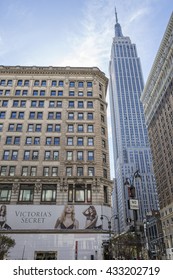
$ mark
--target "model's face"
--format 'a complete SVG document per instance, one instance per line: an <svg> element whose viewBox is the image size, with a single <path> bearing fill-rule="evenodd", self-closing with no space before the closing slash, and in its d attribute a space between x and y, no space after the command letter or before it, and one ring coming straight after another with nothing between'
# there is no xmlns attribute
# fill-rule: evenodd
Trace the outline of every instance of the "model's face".
<svg viewBox="0 0 173 280"><path fill-rule="evenodd" d="M73 207L69 205L66 207L66 211L65 212L69 214L73 212Z"/></svg>

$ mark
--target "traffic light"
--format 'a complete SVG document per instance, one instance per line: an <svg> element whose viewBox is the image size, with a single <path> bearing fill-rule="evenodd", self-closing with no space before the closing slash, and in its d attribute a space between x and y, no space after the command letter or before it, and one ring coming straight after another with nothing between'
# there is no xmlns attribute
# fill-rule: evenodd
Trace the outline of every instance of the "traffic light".
<svg viewBox="0 0 173 280"><path fill-rule="evenodd" d="M135 198L135 187L134 186L130 186L129 188L128 186L128 194L130 198Z"/></svg>

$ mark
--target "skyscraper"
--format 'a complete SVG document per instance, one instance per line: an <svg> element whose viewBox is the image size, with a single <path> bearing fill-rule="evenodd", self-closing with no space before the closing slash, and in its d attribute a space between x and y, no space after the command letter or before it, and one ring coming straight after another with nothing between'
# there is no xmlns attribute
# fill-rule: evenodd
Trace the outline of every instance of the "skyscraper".
<svg viewBox="0 0 173 280"><path fill-rule="evenodd" d="M145 122L143 108L140 98L144 85L141 66L139 57L137 55L136 45L132 43L129 37L124 36L115 11L115 16L116 20L115 27L115 34L112 45L109 72L110 70L110 106L112 126L114 161L115 177L115 181L113 197L113 201L115 200L116 207L119 214L120 227L121 231L125 230L128 223L133 217L131 212L128 208L128 193L127 189L124 185L126 178L132 179L133 174L139 169L141 180L135 182L136 197L139 201L138 220L142 222L147 212L151 211L153 209L158 209L158 201L156 189L155 179L153 174L151 154Z"/></svg>
<svg viewBox="0 0 173 280"><path fill-rule="evenodd" d="M96 67L44 67L0 66L0 191L0 233L4 232L16 240L16 245L10 252L9 259L102 259L102 238L105 239L105 232L101 229L107 229L107 221L100 219L101 215L111 215L111 203L112 181L110 181L106 107L106 95L108 80L104 74Z"/></svg>

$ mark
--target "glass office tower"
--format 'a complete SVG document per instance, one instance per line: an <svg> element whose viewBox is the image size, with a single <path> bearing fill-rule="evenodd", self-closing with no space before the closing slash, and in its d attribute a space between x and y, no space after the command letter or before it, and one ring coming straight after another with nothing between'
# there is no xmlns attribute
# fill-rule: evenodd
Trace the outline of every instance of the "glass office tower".
<svg viewBox="0 0 173 280"><path fill-rule="evenodd" d="M126 178L131 178L136 170L139 170L141 176L141 180L135 180L136 197L139 203L138 220L142 222L147 212L151 211L153 209L158 209L158 201L155 180L153 173L151 154L145 122L143 108L140 98L144 85L140 60L137 54L136 46L131 41L129 37L123 36L121 26L118 22L117 13L115 12L116 19L115 30L115 34L112 45L109 72L110 70L110 106L113 138L114 166L115 174L113 199L115 215L118 213L121 232L127 229L128 226L133 218L131 211L128 208L128 191L124 184Z"/></svg>

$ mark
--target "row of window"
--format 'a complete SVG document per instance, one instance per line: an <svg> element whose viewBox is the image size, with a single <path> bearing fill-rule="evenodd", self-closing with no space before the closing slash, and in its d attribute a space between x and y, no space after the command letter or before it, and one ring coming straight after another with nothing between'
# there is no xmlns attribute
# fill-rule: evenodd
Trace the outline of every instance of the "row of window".
<svg viewBox="0 0 173 280"><path fill-rule="evenodd" d="M36 108L44 108L44 101L42 100L31 100L31 105L29 106ZM13 102L12 106L14 107L18 107L23 108L21 107L26 107L26 100L13 100ZM49 108L54 108L56 104L57 109L62 107L62 101L49 101ZM85 102L83 101L78 101L77 104L77 108L84 108L85 106ZM86 108L93 108L93 101L87 101L86 104ZM68 103L68 107L71 108L75 108L75 101L69 101ZM2 107L8 107L9 100L3 100L2 103ZM104 110L103 104L101 104L101 109Z"/></svg>
<svg viewBox="0 0 173 280"><path fill-rule="evenodd" d="M68 124L67 128L67 132L75 132L75 128L77 125L77 132L88 132L90 133L94 132L94 125L87 125L87 129L85 129L85 125L83 124L73 125L75 124ZM61 130L61 125L59 124L47 124L46 128L46 132L60 132ZM8 131L11 131L22 132L23 126L23 124L16 123L18 124L10 123L8 127ZM42 125L40 124L28 124L27 131L30 132L41 132L42 130ZM102 135L105 135L105 128L103 127L101 127L101 131ZM3 125L4 124L0 123L0 132L4 131L3 130Z"/></svg>
<svg viewBox="0 0 173 280"><path fill-rule="evenodd" d="M81 161L82 161L85 159L86 159L89 161L93 161L94 159L94 151L86 151L87 155L87 158L85 156L85 152L83 151L76 151L76 160ZM19 152L18 150L11 150L13 151L8 150L4 150L3 157L2 159L5 160L18 160L18 156ZM23 160L38 160L39 158L39 151L37 151L25 150L23 156ZM59 151L51 151L49 150L44 152L44 160L59 160ZM75 152L73 151L67 151L66 154L66 160L69 161L73 161ZM104 163L106 163L106 154L104 153L102 153L102 158Z"/></svg>
<svg viewBox="0 0 173 280"><path fill-rule="evenodd" d="M30 80L20 80L16 81L12 80L7 80L4 79L0 80L0 86L13 86L13 83L18 86L30 86L32 83L32 81ZM60 87L64 86L64 81L62 80L57 81L57 80L48 81L44 80L36 80L34 81L33 81L33 85L36 86L54 86L52 87L60 86ZM72 81L69 82L69 87L74 87L76 86L80 87L84 87L85 83L85 82L81 81L76 82ZM88 87L92 87L92 83L93 82L89 81L87 83L86 81L86 86Z"/></svg>
<svg viewBox="0 0 173 280"><path fill-rule="evenodd" d="M67 177L76 176L94 176L95 174L95 168L93 167L87 167L87 174L84 174L84 167L77 167L77 171L76 172L74 171L72 166L68 166L70 167L66 167L65 173ZM16 174L16 166L1 166L0 169L0 176L15 176ZM22 166L21 176L37 176L37 166ZM43 168L43 176L49 177L50 176L58 176L58 167L46 166L44 167ZM104 168L103 171L103 177L106 178L107 178L107 169Z"/></svg>
<svg viewBox="0 0 173 280"><path fill-rule="evenodd" d="M43 90L34 90L31 92L32 96L46 96L48 95L52 97L60 97L64 95L62 90L51 90L47 91ZM88 91L85 93L82 91L77 91L71 90L68 92L68 96L74 97L75 96L81 96L81 97L85 95L86 96L91 97L93 96L93 92L92 91ZM17 89L14 94L16 96L26 96L30 95L30 91L26 90L27 89L23 90ZM9 96L12 94L11 90L0 89L0 95ZM102 95L99 95L100 98L102 98Z"/></svg>
<svg viewBox="0 0 173 280"><path fill-rule="evenodd" d="M91 203L92 201L92 188L91 184L78 184L74 185L70 184L66 187L68 188L68 202L75 203L81 202L82 203ZM40 202L55 203L57 198L57 185L55 184L42 184L41 189L41 193ZM18 201L19 202L28 202L32 203L34 200L34 195L35 185L33 184L20 184L19 190ZM12 184L0 184L0 201L3 202L9 202L11 198L12 190ZM104 195L104 203L108 203L108 187L104 185L103 189Z"/></svg>
<svg viewBox="0 0 173 280"><path fill-rule="evenodd" d="M25 113L26 112L16 111L12 111L11 114L10 118L13 119L24 119ZM38 119L43 119L43 116L44 112L36 112L34 111L29 113L29 119L35 119L40 120ZM69 112L68 115L68 119L70 120L74 120L75 118L75 114L77 114L77 119L79 120L83 120L84 118L84 113L79 113ZM61 118L61 112L48 112L47 119L55 119L60 120ZM91 113L86 113L87 120L93 120L94 118L94 113L89 112ZM0 119L5 119L6 117L6 112L4 111L0 111ZM104 122L105 122L105 118L102 114L101 116L101 121Z"/></svg>
<svg viewBox="0 0 173 280"><path fill-rule="evenodd" d="M69 146L75 146L73 145L82 146L86 145L89 146L94 146L94 138L92 137L87 137L87 144L85 141L85 137L77 137L76 142L74 141L74 137L67 137L67 141L66 145ZM8 145L20 145L21 139L21 137L19 136L8 136L7 135L5 144ZM46 137L44 145L60 145L60 137ZM41 137L26 137L25 142L26 145L40 145L40 143Z"/></svg>

